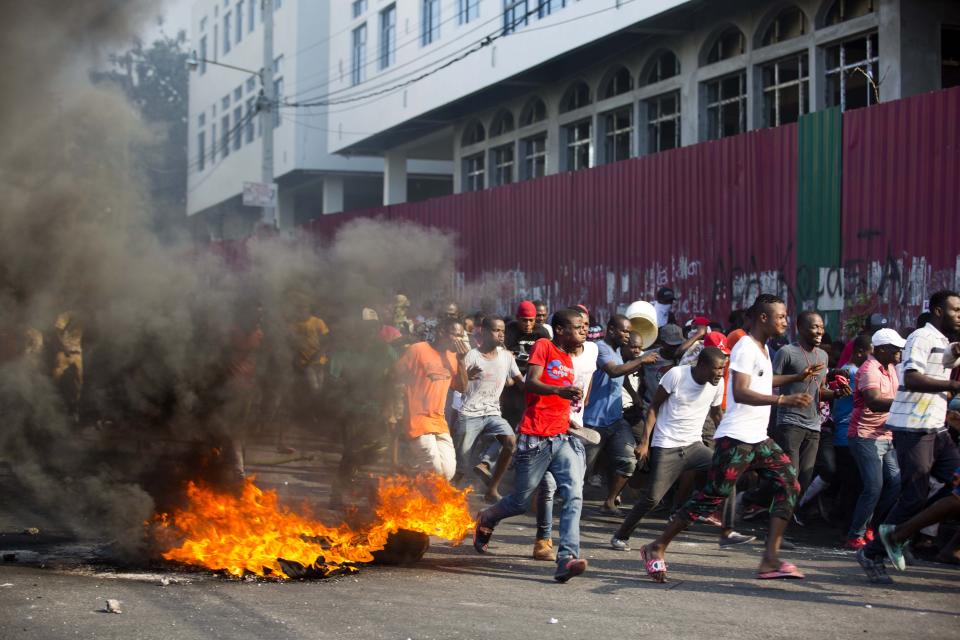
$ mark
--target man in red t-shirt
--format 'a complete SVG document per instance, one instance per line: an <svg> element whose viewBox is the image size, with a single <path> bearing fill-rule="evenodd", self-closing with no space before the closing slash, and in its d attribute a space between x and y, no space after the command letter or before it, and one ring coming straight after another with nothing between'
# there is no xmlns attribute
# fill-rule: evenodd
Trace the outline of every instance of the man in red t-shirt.
<svg viewBox="0 0 960 640"><path fill-rule="evenodd" d="M481 553L486 552L494 527L503 519L525 513L534 492L548 471L554 476L563 505L560 517L560 537L555 578L558 582L564 582L586 571L587 561L579 558L579 522L582 503L582 488L585 471L585 452L580 439L568 435L571 401L582 402L582 391L574 385L574 370L571 355L584 343L583 316L574 310L564 309L556 312L553 317L554 340L539 339L531 351L525 383L526 408L519 426L519 436L514 460L515 472L515 487L513 493L477 515L474 548Z"/></svg>

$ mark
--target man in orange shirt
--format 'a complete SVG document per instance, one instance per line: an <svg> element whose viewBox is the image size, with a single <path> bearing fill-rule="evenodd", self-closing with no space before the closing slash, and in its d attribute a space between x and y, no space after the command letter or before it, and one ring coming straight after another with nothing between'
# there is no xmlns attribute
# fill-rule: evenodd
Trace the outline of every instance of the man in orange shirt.
<svg viewBox="0 0 960 640"><path fill-rule="evenodd" d="M454 476L456 469L456 452L444 414L447 395L452 385L455 390L463 392L466 387L467 373L462 360L470 348L464 338L464 328L461 320L445 317L440 320L432 342L419 342L410 346L395 366L398 379L403 383L408 410L407 432L417 467L435 471L449 480ZM479 371L471 371L471 375L480 375Z"/></svg>

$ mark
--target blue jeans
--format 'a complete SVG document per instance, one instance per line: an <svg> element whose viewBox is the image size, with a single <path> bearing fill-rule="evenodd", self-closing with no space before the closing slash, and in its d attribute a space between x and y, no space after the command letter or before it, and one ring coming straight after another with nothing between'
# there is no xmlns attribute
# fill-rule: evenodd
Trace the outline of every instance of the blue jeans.
<svg viewBox="0 0 960 640"><path fill-rule="evenodd" d="M526 513L532 495L547 475L552 475L563 503L560 516L560 540L557 552L557 564L561 567L570 559L579 557L580 535L580 517L582 505L582 492L585 469L585 453L582 443L575 437L562 435L542 439L536 447L527 448L523 446L522 439L513 460L515 476L513 492L479 514L478 524L493 529L501 520Z"/></svg>
<svg viewBox="0 0 960 640"><path fill-rule="evenodd" d="M473 416L465 416L461 414L458 418L453 435L457 458L457 472L463 475L470 466L470 456L478 436L491 437L497 446L494 457L490 459L485 452L481 459L492 467L499 452L499 442L495 439L499 436L513 436L513 431L505 419L499 415Z"/></svg>
<svg viewBox="0 0 960 640"><path fill-rule="evenodd" d="M857 501L848 534L849 538L862 537L874 516L882 518L892 507L900 492L900 470L892 440L851 437L849 441L849 449L858 467L864 488Z"/></svg>

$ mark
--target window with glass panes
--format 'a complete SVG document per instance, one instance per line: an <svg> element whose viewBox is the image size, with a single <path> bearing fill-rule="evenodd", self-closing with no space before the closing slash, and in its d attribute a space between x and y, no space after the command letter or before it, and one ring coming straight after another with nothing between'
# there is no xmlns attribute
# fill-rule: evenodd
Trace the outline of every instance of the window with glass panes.
<svg viewBox="0 0 960 640"><path fill-rule="evenodd" d="M528 20L528 0L504 0L503 19L503 33L508 34L527 24Z"/></svg>
<svg viewBox="0 0 960 640"><path fill-rule="evenodd" d="M357 85L364 81L365 77L365 69L366 63L365 59L366 47L366 24L363 24L352 31L352 53L351 76L351 85Z"/></svg>
<svg viewBox="0 0 960 640"><path fill-rule="evenodd" d="M777 126L797 121L801 115L809 112L809 79L808 56L805 52L762 66L762 78L765 126Z"/></svg>
<svg viewBox="0 0 960 640"><path fill-rule="evenodd" d="M233 115L233 131L232 135L233 149L235 151L239 150L242 146L243 138L243 110L242 106L238 105L234 108Z"/></svg>
<svg viewBox="0 0 960 640"><path fill-rule="evenodd" d="M458 16L458 20L459 24L464 24L468 23L479 16L479 0L458 0L459 7Z"/></svg>
<svg viewBox="0 0 960 640"><path fill-rule="evenodd" d="M426 46L439 39L440 33L440 0L422 0L421 13L421 45Z"/></svg>
<svg viewBox="0 0 960 640"><path fill-rule="evenodd" d="M840 106L843 111L871 105L879 102L878 69L879 50L877 33L873 32L825 47L826 107Z"/></svg>
<svg viewBox="0 0 960 640"><path fill-rule="evenodd" d="M228 113L222 116L221 121L221 142L220 140L222 158L226 158L230 152L230 135L231 131L230 124L230 117Z"/></svg>
<svg viewBox="0 0 960 640"><path fill-rule="evenodd" d="M478 191L484 189L484 182L485 166L483 153L480 153L464 158L464 191Z"/></svg>
<svg viewBox="0 0 960 640"><path fill-rule="evenodd" d="M718 139L746 132L746 103L747 91L745 70L706 83L706 108L707 126L706 131L708 139Z"/></svg>
<svg viewBox="0 0 960 640"><path fill-rule="evenodd" d="M493 186L505 185L514 182L514 169L515 161L514 157L515 153L513 143L493 148L491 152L493 168L492 179Z"/></svg>
<svg viewBox="0 0 960 640"><path fill-rule="evenodd" d="M648 127L647 153L654 153L680 147L680 123L681 119L679 90L669 93L654 97L645 101Z"/></svg>
<svg viewBox="0 0 960 640"><path fill-rule="evenodd" d="M246 109L247 119L244 127L245 131L245 142L250 143L254 141L255 120L256 98L251 97L246 100Z"/></svg>
<svg viewBox="0 0 960 640"><path fill-rule="evenodd" d="M632 156L632 142L634 129L633 124L633 105L603 114L604 130L604 162L609 163L627 159Z"/></svg>
<svg viewBox="0 0 960 640"><path fill-rule="evenodd" d="M539 18L543 18L564 7L573 0L533 0L536 2L537 16Z"/></svg>
<svg viewBox="0 0 960 640"><path fill-rule="evenodd" d="M521 140L521 145L523 157L523 173L522 178L525 180L546 176L546 133L529 137Z"/></svg>
<svg viewBox="0 0 960 640"><path fill-rule="evenodd" d="M396 5L394 4L380 12L380 25L379 68L382 70L387 68L394 64L396 55Z"/></svg>
<svg viewBox="0 0 960 640"><path fill-rule="evenodd" d="M566 159L565 171L575 171L591 167L592 143L591 145L592 127L591 120L584 120L564 127L566 146L565 161Z"/></svg>

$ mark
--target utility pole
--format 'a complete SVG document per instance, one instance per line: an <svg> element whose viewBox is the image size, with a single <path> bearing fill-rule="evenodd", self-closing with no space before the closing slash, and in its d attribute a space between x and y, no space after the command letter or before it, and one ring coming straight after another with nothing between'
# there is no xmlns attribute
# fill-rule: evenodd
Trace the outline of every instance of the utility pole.
<svg viewBox="0 0 960 640"><path fill-rule="evenodd" d="M278 97L274 92L274 57L273 52L274 0L261 0L261 8L263 20L263 66L261 76L261 91L260 118L262 149L261 180L263 184L272 185L274 181L274 110L278 106L276 102ZM274 228L279 228L279 218L275 207L264 206L262 212L262 222Z"/></svg>

